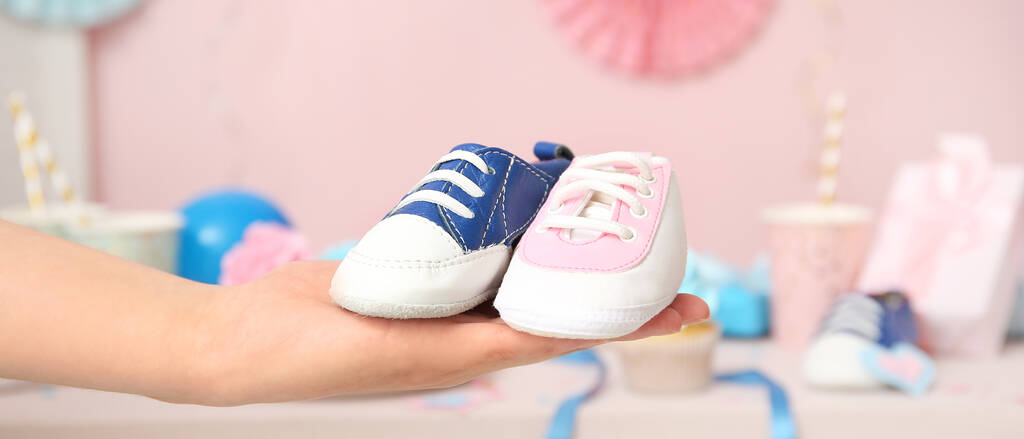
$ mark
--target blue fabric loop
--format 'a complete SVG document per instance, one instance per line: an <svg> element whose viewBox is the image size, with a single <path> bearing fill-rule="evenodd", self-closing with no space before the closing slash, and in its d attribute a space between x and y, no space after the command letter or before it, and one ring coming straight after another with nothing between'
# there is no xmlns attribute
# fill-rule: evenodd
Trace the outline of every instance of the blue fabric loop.
<svg viewBox="0 0 1024 439"><path fill-rule="evenodd" d="M540 141L535 144L534 149L535 156L542 160L547 160L562 159L571 160L575 157L570 149L565 145L552 142Z"/></svg>

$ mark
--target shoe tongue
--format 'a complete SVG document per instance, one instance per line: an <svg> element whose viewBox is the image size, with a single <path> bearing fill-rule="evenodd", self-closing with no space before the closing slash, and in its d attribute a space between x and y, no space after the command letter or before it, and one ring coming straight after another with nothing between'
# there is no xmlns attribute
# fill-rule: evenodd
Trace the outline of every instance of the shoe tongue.
<svg viewBox="0 0 1024 439"><path fill-rule="evenodd" d="M607 221L612 221L614 212L613 208L620 202L619 200L608 194L597 191L592 191L583 195L583 207L579 211L578 216L588 218ZM565 236L568 240L576 242L593 240L601 236L604 232L586 229L573 229L566 232ZM612 165L601 167L597 169L610 172L629 172L622 168L618 168Z"/></svg>
<svg viewBox="0 0 1024 439"><path fill-rule="evenodd" d="M593 192L580 211L578 216L588 218L602 220L611 220L613 212L612 207L617 200L613 197L601 192ZM572 229L567 232L567 238L571 241L577 242L584 241L589 241L598 238L604 232L586 229Z"/></svg>

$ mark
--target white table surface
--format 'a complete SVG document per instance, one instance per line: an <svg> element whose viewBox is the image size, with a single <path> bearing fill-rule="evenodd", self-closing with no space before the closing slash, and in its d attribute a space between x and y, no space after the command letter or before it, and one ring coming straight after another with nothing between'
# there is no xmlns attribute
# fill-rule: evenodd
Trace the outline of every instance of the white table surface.
<svg viewBox="0 0 1024 439"><path fill-rule="evenodd" d="M218 408L168 404L137 396L6 381L0 383L0 438L78 437L82 438L165 437L218 438L308 437L541 438L559 400L586 387L594 375L592 367L552 362L499 372L474 385L438 392L422 392L369 397L333 398L309 402ZM1009 345L998 361L942 360L938 366L938 382L927 396L915 398L887 390L839 393L809 389L798 381L799 357L763 341L726 341L719 346L715 362L717 372L756 368L774 378L787 389L802 438L923 437L1024 438L1024 343ZM703 392L681 396L641 396L626 389L614 349L607 347L598 352L610 367L610 379L600 394L581 408L577 438L658 437L768 438L769 408L764 390L719 383ZM468 398L473 403L458 409L432 407L445 398Z"/></svg>

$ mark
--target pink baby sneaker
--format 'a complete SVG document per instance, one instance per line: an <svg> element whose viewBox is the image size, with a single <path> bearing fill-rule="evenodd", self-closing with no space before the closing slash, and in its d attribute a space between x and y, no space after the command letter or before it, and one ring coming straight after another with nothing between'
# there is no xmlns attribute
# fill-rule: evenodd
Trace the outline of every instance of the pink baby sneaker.
<svg viewBox="0 0 1024 439"><path fill-rule="evenodd" d="M558 182L536 219L520 241L494 303L506 323L519 330L548 337L594 339L616 338L633 332L672 302L682 281L685 269L686 245L682 207L676 181L669 160L647 153L613 152L576 158Z"/></svg>

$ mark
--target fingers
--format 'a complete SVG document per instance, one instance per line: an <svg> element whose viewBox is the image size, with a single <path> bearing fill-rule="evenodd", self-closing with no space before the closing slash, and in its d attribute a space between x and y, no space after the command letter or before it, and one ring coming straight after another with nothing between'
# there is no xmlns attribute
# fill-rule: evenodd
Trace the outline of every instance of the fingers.
<svg viewBox="0 0 1024 439"><path fill-rule="evenodd" d="M545 360L577 350L589 348L612 340L594 340L560 339L536 336L515 330L502 323L495 325L494 333L486 335L491 341L482 345L488 347L482 354L482 361L500 364L516 365ZM671 334L680 330L682 326L700 322L709 318L709 310L705 302L696 296L680 293L670 305L635 332L615 340L619 341L634 340L654 336Z"/></svg>
<svg viewBox="0 0 1024 439"><path fill-rule="evenodd" d="M543 361L572 352L593 347L613 340L562 339L537 336L513 329L500 320L480 313L467 313L443 319L391 322L391 335L402 333L401 339L408 344L405 352L418 358L416 369L439 372L436 382L430 381L432 375L428 373L423 377L428 386L453 385L496 370ZM632 340L679 331L682 325L699 322L708 318L708 309L702 300L694 296L682 294L678 296L669 306L637 331L618 340Z"/></svg>
<svg viewBox="0 0 1024 439"><path fill-rule="evenodd" d="M688 294L678 294L677 297L670 306L679 313L684 325L688 325L702 322L710 318L710 311L708 305L700 298L694 295Z"/></svg>
<svg viewBox="0 0 1024 439"><path fill-rule="evenodd" d="M538 336L513 329L497 319L492 319L487 323L474 325L474 337L479 341L475 344L479 350L475 359L488 371L538 362L559 356L570 352L595 346L603 342L599 340L565 339L552 338Z"/></svg>
<svg viewBox="0 0 1024 439"><path fill-rule="evenodd" d="M698 323L709 318L709 310L705 302L698 297L688 294L679 294L670 305L632 334L613 340L592 340L562 339L537 336L515 330L502 323L493 325L495 333L487 335L491 342L484 342L483 346L489 346L490 352L483 352L484 361L513 363L512 365L525 364L530 362L541 361L574 351L591 347L610 341L619 341L634 340L653 336L670 334L679 331L683 325ZM501 322L495 319L490 322Z"/></svg>

